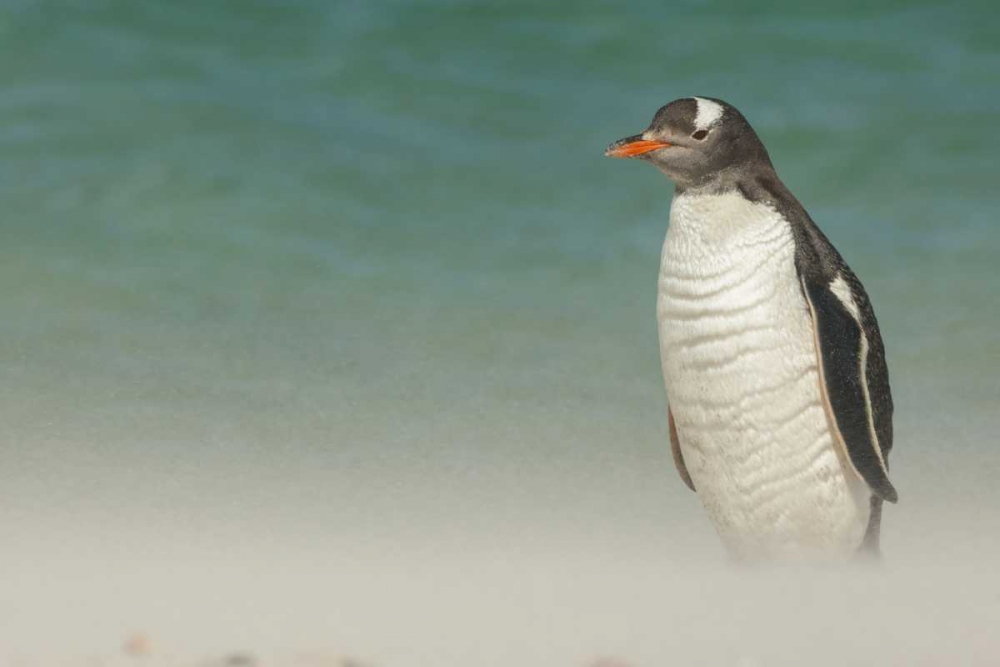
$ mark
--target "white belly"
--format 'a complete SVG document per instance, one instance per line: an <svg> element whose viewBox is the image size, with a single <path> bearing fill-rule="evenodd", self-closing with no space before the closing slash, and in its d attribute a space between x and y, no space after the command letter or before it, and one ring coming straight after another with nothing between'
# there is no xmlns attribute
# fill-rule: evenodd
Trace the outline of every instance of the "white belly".
<svg viewBox="0 0 1000 667"><path fill-rule="evenodd" d="M675 197L662 257L657 309L663 373L685 463L704 506L727 547L740 558L849 554L858 548L869 518L869 491L836 451L821 396L810 318L794 269L794 246L790 228L768 207L750 203L736 194L702 196L682 195Z"/></svg>

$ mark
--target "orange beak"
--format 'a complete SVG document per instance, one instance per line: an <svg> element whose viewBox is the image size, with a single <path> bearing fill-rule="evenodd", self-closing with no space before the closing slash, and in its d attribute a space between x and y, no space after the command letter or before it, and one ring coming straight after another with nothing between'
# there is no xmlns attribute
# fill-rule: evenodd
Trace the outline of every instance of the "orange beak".
<svg viewBox="0 0 1000 667"><path fill-rule="evenodd" d="M613 143L608 147L605 153L606 156L620 158L627 158L636 157L658 149L669 147L670 143L660 141L643 139L641 135L636 135L619 140Z"/></svg>

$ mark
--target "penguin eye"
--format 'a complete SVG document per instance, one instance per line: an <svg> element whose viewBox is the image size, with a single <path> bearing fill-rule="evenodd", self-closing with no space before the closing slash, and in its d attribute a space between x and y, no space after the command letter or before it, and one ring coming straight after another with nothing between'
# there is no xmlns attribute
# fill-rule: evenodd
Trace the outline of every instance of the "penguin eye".
<svg viewBox="0 0 1000 667"><path fill-rule="evenodd" d="M705 139L708 134L708 130L698 130L691 135L693 138L700 141Z"/></svg>

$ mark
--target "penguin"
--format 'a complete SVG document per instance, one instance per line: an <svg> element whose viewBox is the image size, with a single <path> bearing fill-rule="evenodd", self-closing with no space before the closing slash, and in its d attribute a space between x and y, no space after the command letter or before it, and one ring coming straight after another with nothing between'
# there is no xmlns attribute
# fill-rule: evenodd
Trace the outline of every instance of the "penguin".
<svg viewBox="0 0 1000 667"><path fill-rule="evenodd" d="M656 309L661 363L667 398L668 431L674 463L683 482L698 495L724 546L736 560L841 559L878 554L883 502L897 503L898 495L888 475L888 458L893 442L893 409L884 346L871 302L859 279L777 174L765 146L744 116L734 106L715 98L689 96L660 107L646 131L611 143L606 156L638 159L652 164L676 184L660 264Z"/></svg>

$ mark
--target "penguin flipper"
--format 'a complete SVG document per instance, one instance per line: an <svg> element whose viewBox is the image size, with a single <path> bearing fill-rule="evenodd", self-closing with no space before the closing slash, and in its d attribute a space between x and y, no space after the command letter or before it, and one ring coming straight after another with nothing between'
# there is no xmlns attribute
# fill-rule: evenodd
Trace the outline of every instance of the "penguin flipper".
<svg viewBox="0 0 1000 667"><path fill-rule="evenodd" d="M859 310L848 281L857 281L851 273L846 281L839 272L832 281L802 276L802 288L812 316L822 394L829 419L834 426L833 435L855 471L867 484L874 495L883 500L895 503L899 497L888 477L887 465L877 433L867 374L870 344L860 321Z"/></svg>
<svg viewBox="0 0 1000 667"><path fill-rule="evenodd" d="M672 412L668 406L668 413L669 431L671 446L671 451L674 463L679 475L684 482L692 491L696 491L695 487L685 464L681 450L675 423Z"/></svg>

